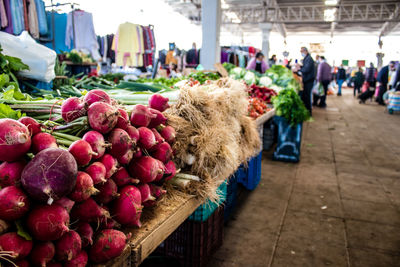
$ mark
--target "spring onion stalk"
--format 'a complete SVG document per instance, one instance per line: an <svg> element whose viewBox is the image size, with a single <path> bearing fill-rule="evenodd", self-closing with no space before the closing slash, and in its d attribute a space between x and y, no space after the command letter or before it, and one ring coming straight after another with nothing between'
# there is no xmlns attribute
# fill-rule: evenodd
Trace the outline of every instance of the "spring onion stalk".
<svg viewBox="0 0 400 267"><path fill-rule="evenodd" d="M72 141L76 141L81 139L81 138L71 135L67 134L54 131L53 132L48 130L45 131L47 132L54 136L54 137L66 140Z"/></svg>
<svg viewBox="0 0 400 267"><path fill-rule="evenodd" d="M200 181L200 178L198 176L187 174L181 173L177 173L175 176L175 178L188 180L195 181Z"/></svg>

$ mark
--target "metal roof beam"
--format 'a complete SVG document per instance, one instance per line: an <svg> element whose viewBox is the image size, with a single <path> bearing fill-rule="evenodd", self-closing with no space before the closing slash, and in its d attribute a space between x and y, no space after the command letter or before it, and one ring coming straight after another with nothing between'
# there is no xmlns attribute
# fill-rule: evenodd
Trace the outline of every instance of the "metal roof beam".
<svg viewBox="0 0 400 267"><path fill-rule="evenodd" d="M380 30L379 37L381 37L390 34L399 24L400 26L400 22L394 22L386 21ZM400 17L400 7L398 4L395 9L391 15L390 14L390 19L399 19Z"/></svg>

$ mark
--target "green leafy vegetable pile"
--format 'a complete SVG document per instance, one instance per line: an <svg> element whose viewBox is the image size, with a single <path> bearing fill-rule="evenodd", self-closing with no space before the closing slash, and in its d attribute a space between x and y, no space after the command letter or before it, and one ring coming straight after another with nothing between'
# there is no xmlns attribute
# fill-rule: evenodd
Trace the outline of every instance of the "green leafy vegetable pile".
<svg viewBox="0 0 400 267"><path fill-rule="evenodd" d="M292 126L307 120L310 119L310 113L305 107L302 101L297 92L291 89L285 89L280 91L278 95L272 98L272 102L276 110L276 115L279 116L284 117L289 123Z"/></svg>

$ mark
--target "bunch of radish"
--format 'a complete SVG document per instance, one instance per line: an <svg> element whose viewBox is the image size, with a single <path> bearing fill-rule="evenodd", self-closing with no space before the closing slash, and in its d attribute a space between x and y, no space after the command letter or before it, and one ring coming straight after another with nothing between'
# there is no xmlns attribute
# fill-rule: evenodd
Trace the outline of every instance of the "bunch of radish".
<svg viewBox="0 0 400 267"><path fill-rule="evenodd" d="M156 94L149 99L149 106L137 105L130 110L116 106L111 98L103 90L92 90L82 99L73 97L64 101L62 107L62 117L68 123L87 115L90 129L70 145L58 143L56 138L34 119L26 117L17 121L9 119L0 119L0 207L0 263L21 266L86 266L89 262L102 263L120 255L124 249L129 237L119 230L124 227L139 227L142 210L153 206L166 192L161 185L176 175L176 168L173 160L173 151L171 147L175 140L175 130L166 124L167 120L162 113L168 107L168 99Z"/></svg>

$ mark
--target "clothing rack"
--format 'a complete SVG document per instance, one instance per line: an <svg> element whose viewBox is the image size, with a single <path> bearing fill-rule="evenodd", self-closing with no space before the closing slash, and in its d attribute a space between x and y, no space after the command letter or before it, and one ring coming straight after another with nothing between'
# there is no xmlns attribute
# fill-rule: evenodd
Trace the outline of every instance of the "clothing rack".
<svg viewBox="0 0 400 267"><path fill-rule="evenodd" d="M41 39L41 41L47 41L47 42L51 41L54 49L55 47L55 38L54 40L55 32L55 24L54 11L55 13L54 7L67 6L69 5L71 7L72 11L72 19L73 37L73 41L74 47L76 46L75 43L75 29L74 16L75 6L79 6L79 3L67 2L69 3L58 3L54 4L53 1L54 0L51 0L51 5L45 6L45 8L52 8L52 39Z"/></svg>

